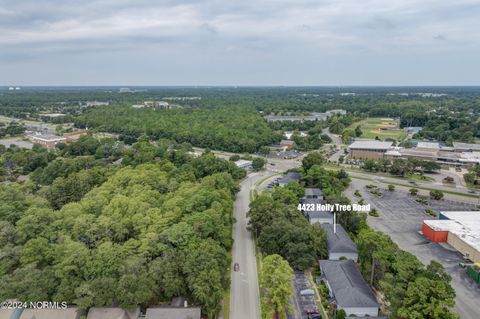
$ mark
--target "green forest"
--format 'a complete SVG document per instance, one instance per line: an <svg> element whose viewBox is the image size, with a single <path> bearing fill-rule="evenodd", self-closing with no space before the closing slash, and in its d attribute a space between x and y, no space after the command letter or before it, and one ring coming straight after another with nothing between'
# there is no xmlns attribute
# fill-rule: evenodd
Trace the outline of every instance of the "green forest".
<svg viewBox="0 0 480 319"><path fill-rule="evenodd" d="M63 300L85 309L92 306L117 305L125 308L168 302L175 296L186 296L193 303L202 305L204 314L211 318L218 311L224 291L229 284L229 273L233 200L238 188L237 180L245 176L245 171L237 168L234 163L217 158L209 152L195 159L188 154L189 146L173 144L165 140L153 142L143 137L130 148L125 148L110 140L96 140L87 136L61 150L50 152L38 147L32 150L0 149L3 179L7 181L18 174L30 174L30 180L20 184L0 185L0 300L15 299L25 301L48 300ZM119 164L117 158L122 158L125 164Z"/></svg>
<svg viewBox="0 0 480 319"><path fill-rule="evenodd" d="M248 107L240 108L204 108L161 111L149 109L143 109L137 110L130 107L104 107L89 110L77 118L75 124L79 127L117 133L121 136L131 136L135 138L143 134L155 139L164 138L172 139L179 143L187 142L196 146L208 148L225 150L235 152L248 152L252 153L258 151L261 146L280 142L281 136L273 132L259 114L253 109Z"/></svg>

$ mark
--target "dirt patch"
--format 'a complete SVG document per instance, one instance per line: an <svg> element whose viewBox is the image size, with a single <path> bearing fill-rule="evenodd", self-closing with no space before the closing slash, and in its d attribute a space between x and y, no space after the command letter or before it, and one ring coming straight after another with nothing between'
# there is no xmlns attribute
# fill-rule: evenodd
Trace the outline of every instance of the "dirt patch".
<svg viewBox="0 0 480 319"><path fill-rule="evenodd" d="M370 132L375 134L384 135L394 135L396 134L390 131L375 130L371 130Z"/></svg>

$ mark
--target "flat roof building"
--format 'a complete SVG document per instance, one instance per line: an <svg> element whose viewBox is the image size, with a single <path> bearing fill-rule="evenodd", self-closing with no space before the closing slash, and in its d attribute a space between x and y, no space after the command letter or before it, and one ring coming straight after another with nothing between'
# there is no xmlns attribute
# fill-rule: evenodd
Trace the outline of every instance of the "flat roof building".
<svg viewBox="0 0 480 319"><path fill-rule="evenodd" d="M326 231L327 235L327 242L328 256L329 260L339 260L343 257L353 260L357 262L358 258L358 254L356 245L342 226L338 224L335 225L335 230L333 224L321 224L322 228Z"/></svg>
<svg viewBox="0 0 480 319"><path fill-rule="evenodd" d="M421 141L417 143L416 149L419 150L432 151L436 151L440 150L440 146L438 142L427 142Z"/></svg>
<svg viewBox="0 0 480 319"><path fill-rule="evenodd" d="M33 143L42 145L48 148L54 148L57 144L64 143L68 140L64 137L55 135L47 134L40 134L38 135L28 135L27 138Z"/></svg>
<svg viewBox="0 0 480 319"><path fill-rule="evenodd" d="M351 145L347 146L351 157L355 159L371 159L375 160L384 158L384 154L392 147L393 143L388 141L366 140L359 141L354 141Z"/></svg>
<svg viewBox="0 0 480 319"><path fill-rule="evenodd" d="M347 316L378 316L379 309L379 305L372 290L366 283L353 260L320 260L320 270L322 275L322 279L328 287L330 295L335 299L338 309L342 309L346 312Z"/></svg>
<svg viewBox="0 0 480 319"><path fill-rule="evenodd" d="M440 212L439 219L433 220L424 220L422 227L422 233L432 241L435 242L446 242L461 253L467 258L471 260L475 263L480 262L480 211L454 211L452 212Z"/></svg>
<svg viewBox="0 0 480 319"><path fill-rule="evenodd" d="M470 152L475 151L479 152L480 150L480 144L462 143L458 142L454 142L453 145L454 151L457 152Z"/></svg>

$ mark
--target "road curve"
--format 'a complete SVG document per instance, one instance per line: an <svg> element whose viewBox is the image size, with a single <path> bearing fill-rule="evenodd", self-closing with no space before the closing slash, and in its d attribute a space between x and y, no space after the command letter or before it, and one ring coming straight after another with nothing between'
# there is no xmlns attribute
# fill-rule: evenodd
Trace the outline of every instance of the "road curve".
<svg viewBox="0 0 480 319"><path fill-rule="evenodd" d="M266 171L260 173L253 173L240 183L241 189L237 195L234 207L234 214L236 221L233 227L233 234L234 242L232 250L232 263L239 262L239 271L235 272L232 265L230 300L230 319L256 319L260 318L260 302L254 241L253 236L247 229L248 220L246 216L249 207L250 199L250 191L254 186L256 182L274 173Z"/></svg>

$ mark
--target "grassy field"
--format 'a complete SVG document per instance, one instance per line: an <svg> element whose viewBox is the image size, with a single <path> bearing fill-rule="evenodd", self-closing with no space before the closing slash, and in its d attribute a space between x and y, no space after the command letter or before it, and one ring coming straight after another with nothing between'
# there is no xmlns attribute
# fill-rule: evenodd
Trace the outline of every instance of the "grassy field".
<svg viewBox="0 0 480 319"><path fill-rule="evenodd" d="M404 138L406 134L403 130L399 128L399 122L390 118L369 118L353 124L349 128L356 128L359 124L363 133L361 138L370 138L374 139L378 136L379 139L384 140L387 138L391 138L396 140L400 140Z"/></svg>

